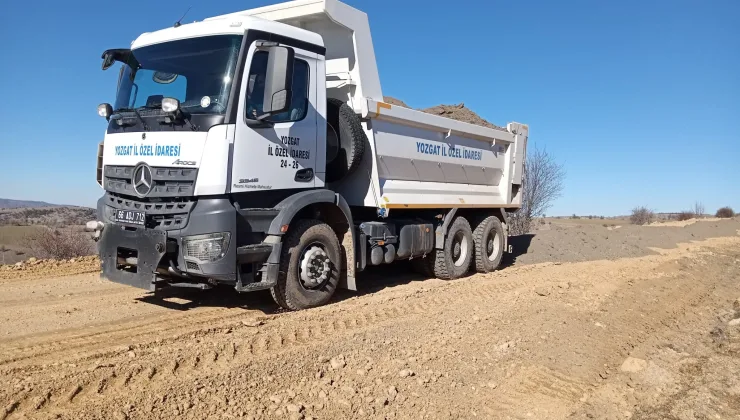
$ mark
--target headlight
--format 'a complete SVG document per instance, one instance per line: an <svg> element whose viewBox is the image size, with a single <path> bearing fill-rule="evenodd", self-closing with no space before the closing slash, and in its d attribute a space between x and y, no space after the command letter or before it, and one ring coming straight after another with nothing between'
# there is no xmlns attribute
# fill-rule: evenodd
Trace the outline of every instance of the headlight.
<svg viewBox="0 0 740 420"><path fill-rule="evenodd" d="M183 257L186 259L195 260L198 262L214 262L222 259L225 255L228 249L230 241L230 233L226 232L185 237L182 239Z"/></svg>

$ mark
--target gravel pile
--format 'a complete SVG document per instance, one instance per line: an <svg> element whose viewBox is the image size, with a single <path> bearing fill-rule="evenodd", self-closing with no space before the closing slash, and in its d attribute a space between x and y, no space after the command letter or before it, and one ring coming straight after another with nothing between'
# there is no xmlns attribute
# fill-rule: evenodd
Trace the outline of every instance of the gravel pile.
<svg viewBox="0 0 740 420"><path fill-rule="evenodd" d="M384 96L384 102L392 105L401 106L407 108L411 108L411 107L401 100L393 97L388 96Z"/></svg>
<svg viewBox="0 0 740 420"><path fill-rule="evenodd" d="M465 106L464 103L453 105L447 105L441 104L428 108L419 110L423 112L444 117L463 122L495 129L503 129L503 128L495 125L482 118L476 113ZM384 101L389 104L408 108L412 108L401 100L389 96L385 96Z"/></svg>
<svg viewBox="0 0 740 420"><path fill-rule="evenodd" d="M606 259L610 260L656 254L651 248L671 249L682 243L716 237L734 237L740 230L740 218L721 220L702 220L686 226L641 226L629 225L605 226L599 225L555 223L537 224L531 234L510 238L509 243L513 245L514 254L505 254L505 261L510 264L513 258L517 264L530 264L548 262L574 262Z"/></svg>
<svg viewBox="0 0 740 420"><path fill-rule="evenodd" d="M18 262L13 264L0 265L0 280L16 280L29 278L50 277L95 272L100 272L100 261L97 256L92 255L68 259L38 259L33 257L25 261Z"/></svg>

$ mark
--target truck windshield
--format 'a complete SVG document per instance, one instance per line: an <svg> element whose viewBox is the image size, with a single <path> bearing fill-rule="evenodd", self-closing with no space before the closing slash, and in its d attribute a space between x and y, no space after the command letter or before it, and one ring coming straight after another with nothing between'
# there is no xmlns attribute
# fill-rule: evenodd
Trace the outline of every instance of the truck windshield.
<svg viewBox="0 0 740 420"><path fill-rule="evenodd" d="M133 69L128 65L124 65L119 81L119 85L114 108L118 110L145 108L160 108L162 98L171 97L179 100L184 111L193 114L223 114L227 106L242 37L238 35L220 35L173 41L135 49L132 53L139 68Z"/></svg>

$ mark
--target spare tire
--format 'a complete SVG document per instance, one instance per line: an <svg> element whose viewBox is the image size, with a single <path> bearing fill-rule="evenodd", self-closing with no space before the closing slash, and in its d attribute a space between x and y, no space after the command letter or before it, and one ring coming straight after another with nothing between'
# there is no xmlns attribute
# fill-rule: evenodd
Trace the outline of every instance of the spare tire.
<svg viewBox="0 0 740 420"><path fill-rule="evenodd" d="M349 105L338 99L330 98L327 101L326 182L334 182L342 179L356 170L362 159L368 139L362 126L360 118Z"/></svg>

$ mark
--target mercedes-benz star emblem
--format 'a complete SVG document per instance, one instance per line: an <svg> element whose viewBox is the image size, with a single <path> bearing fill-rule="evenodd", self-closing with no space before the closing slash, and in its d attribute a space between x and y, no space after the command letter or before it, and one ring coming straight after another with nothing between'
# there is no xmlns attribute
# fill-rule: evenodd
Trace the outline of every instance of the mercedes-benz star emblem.
<svg viewBox="0 0 740 420"><path fill-rule="evenodd" d="M135 167L132 178L132 183L134 191L138 196L143 197L149 194L152 188L153 184L152 174L151 169L147 164L142 163Z"/></svg>

